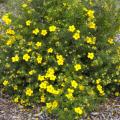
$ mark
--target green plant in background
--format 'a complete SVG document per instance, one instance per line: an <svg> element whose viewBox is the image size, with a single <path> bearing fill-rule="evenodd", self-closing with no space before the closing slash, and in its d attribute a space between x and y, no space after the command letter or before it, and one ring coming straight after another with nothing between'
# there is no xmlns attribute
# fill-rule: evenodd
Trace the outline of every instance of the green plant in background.
<svg viewBox="0 0 120 120"><path fill-rule="evenodd" d="M2 90L4 92L6 92L11 95L14 102L22 104L26 106L33 106L36 104L42 104L41 111L46 111L50 114L56 114L57 119L63 120L67 118L70 120L77 119L91 111L111 93L119 97L120 71L120 44L113 39L119 31L120 27L119 7L116 7L116 2L112 0L100 0L102 1L94 0L96 1L89 0L52 0L24 0L20 5L21 9L20 14L14 16L10 13L6 14L2 17L1 29L4 31L1 35L0 48L1 48L0 61L0 70L1 78L0 83L4 86Z"/></svg>
<svg viewBox="0 0 120 120"><path fill-rule="evenodd" d="M1 3L7 2L4 0L0 0L0 4Z"/></svg>

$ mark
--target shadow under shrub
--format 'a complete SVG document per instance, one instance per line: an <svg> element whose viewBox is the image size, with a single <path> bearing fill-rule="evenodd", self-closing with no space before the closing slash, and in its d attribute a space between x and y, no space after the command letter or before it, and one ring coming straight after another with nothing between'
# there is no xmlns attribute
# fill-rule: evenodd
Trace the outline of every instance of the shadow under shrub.
<svg viewBox="0 0 120 120"><path fill-rule="evenodd" d="M83 0L82 1L78 0L40 0L27 0L20 4L22 13L14 16L10 13L5 14L2 18L1 29L3 32L0 36L1 41L0 42L0 74L1 78L0 83L3 87L2 91L10 94L14 102L22 104L26 106L33 106L36 104L42 104L41 111L46 111L51 114L51 113L55 113L59 120L63 120L67 118L70 120L77 119L84 115L93 110L110 94L120 95L119 91L120 77L120 47L119 42L115 41L115 36L119 33L120 25L120 12L119 7L116 7L116 1L110 0L93 1Z"/></svg>

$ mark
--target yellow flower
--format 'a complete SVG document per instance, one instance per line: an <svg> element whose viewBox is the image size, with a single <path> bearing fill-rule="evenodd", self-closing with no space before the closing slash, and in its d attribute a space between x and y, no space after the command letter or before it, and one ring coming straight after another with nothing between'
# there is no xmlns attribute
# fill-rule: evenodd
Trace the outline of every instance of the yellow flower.
<svg viewBox="0 0 120 120"><path fill-rule="evenodd" d="M46 75L46 76L49 75L54 75L55 71L54 68L50 67L52 68L48 68Z"/></svg>
<svg viewBox="0 0 120 120"><path fill-rule="evenodd" d="M50 48L46 51L49 53L53 53L53 50L54 49Z"/></svg>
<svg viewBox="0 0 120 120"><path fill-rule="evenodd" d="M23 56L23 60L27 61L31 58L30 57L28 54L24 54Z"/></svg>
<svg viewBox="0 0 120 120"><path fill-rule="evenodd" d="M6 41L6 45L12 45L15 41L15 37L13 36L9 36L11 37L7 40Z"/></svg>
<svg viewBox="0 0 120 120"><path fill-rule="evenodd" d="M6 86L10 83L9 82L8 80L4 80L3 85Z"/></svg>
<svg viewBox="0 0 120 120"><path fill-rule="evenodd" d="M60 94L61 91L59 90L54 90L53 94L56 95Z"/></svg>
<svg viewBox="0 0 120 120"><path fill-rule="evenodd" d="M16 86L15 84L13 87L14 90L17 90L18 88L17 84Z"/></svg>
<svg viewBox="0 0 120 120"><path fill-rule="evenodd" d="M75 80L73 80L71 81L71 85L73 88L77 88L78 84Z"/></svg>
<svg viewBox="0 0 120 120"><path fill-rule="evenodd" d="M50 76L50 80L55 81L56 77L55 75L50 75L49 78Z"/></svg>
<svg viewBox="0 0 120 120"><path fill-rule="evenodd" d="M30 46L32 46L33 42L31 41L29 41L28 44Z"/></svg>
<svg viewBox="0 0 120 120"><path fill-rule="evenodd" d="M102 88L102 86L98 84L97 87L98 92L99 91L102 96L105 94Z"/></svg>
<svg viewBox="0 0 120 120"><path fill-rule="evenodd" d="M28 6L28 5L24 3L23 5L22 3L22 7L25 8Z"/></svg>
<svg viewBox="0 0 120 120"><path fill-rule="evenodd" d="M80 33L80 30L76 30L76 33Z"/></svg>
<svg viewBox="0 0 120 120"><path fill-rule="evenodd" d="M75 66L74 64L75 71L77 71L81 70L81 65L80 64L76 64Z"/></svg>
<svg viewBox="0 0 120 120"><path fill-rule="evenodd" d="M81 107L78 107L74 108L74 111L78 114L80 115L83 114L83 111Z"/></svg>
<svg viewBox="0 0 120 120"><path fill-rule="evenodd" d="M31 49L27 49L26 52L29 53L33 50Z"/></svg>
<svg viewBox="0 0 120 120"><path fill-rule="evenodd" d="M42 56L40 54L37 58L37 63L40 64L42 63Z"/></svg>
<svg viewBox="0 0 120 120"><path fill-rule="evenodd" d="M25 92L27 96L32 96L33 94L33 90L31 88L27 88Z"/></svg>
<svg viewBox="0 0 120 120"><path fill-rule="evenodd" d="M42 89L46 89L48 84L48 83L49 82L45 81L43 82L38 86Z"/></svg>
<svg viewBox="0 0 120 120"><path fill-rule="evenodd" d="M69 88L67 89L68 93L74 93L74 89Z"/></svg>
<svg viewBox="0 0 120 120"><path fill-rule="evenodd" d="M31 24L31 20L27 20L26 22L26 26L30 26Z"/></svg>
<svg viewBox="0 0 120 120"><path fill-rule="evenodd" d="M41 75L38 75L38 80L40 81L44 81L45 80L45 76Z"/></svg>
<svg viewBox="0 0 120 120"><path fill-rule="evenodd" d="M58 55L56 56L58 65L63 65L64 63L64 59L62 55Z"/></svg>
<svg viewBox="0 0 120 120"><path fill-rule="evenodd" d="M6 32L6 34L13 35L15 34L14 30L10 29L7 29Z"/></svg>
<svg viewBox="0 0 120 120"><path fill-rule="evenodd" d="M62 60L57 60L58 65L63 65L64 63L65 62L61 59Z"/></svg>
<svg viewBox="0 0 120 120"><path fill-rule="evenodd" d="M94 53L88 53L87 57L92 60L94 59Z"/></svg>
<svg viewBox="0 0 120 120"><path fill-rule="evenodd" d="M74 25L70 25L72 26L69 26L68 31L70 32L74 32L76 29Z"/></svg>
<svg viewBox="0 0 120 120"><path fill-rule="evenodd" d="M41 102L44 103L45 103L45 96L43 94L40 99Z"/></svg>
<svg viewBox="0 0 120 120"><path fill-rule="evenodd" d="M103 91L99 94L102 96L106 95L105 94L105 92Z"/></svg>
<svg viewBox="0 0 120 120"><path fill-rule="evenodd" d="M89 10L88 9L87 14L90 19L94 19L95 18L94 15L94 11L93 10Z"/></svg>
<svg viewBox="0 0 120 120"><path fill-rule="evenodd" d="M41 42L37 42L35 45L38 47L41 47L42 45L42 43Z"/></svg>
<svg viewBox="0 0 120 120"><path fill-rule="evenodd" d="M96 42L96 37L86 37L85 40L88 44L95 44Z"/></svg>
<svg viewBox="0 0 120 120"><path fill-rule="evenodd" d="M76 40L80 39L80 33L76 32L78 33L74 33L73 35L73 39Z"/></svg>
<svg viewBox="0 0 120 120"><path fill-rule="evenodd" d="M115 95L117 98L120 94L119 92L115 92Z"/></svg>
<svg viewBox="0 0 120 120"><path fill-rule="evenodd" d="M32 31L32 32L34 35L38 35L39 31L39 29L37 28Z"/></svg>
<svg viewBox="0 0 120 120"><path fill-rule="evenodd" d="M97 88L100 92L102 90L102 86L101 85L97 85Z"/></svg>
<svg viewBox="0 0 120 120"><path fill-rule="evenodd" d="M47 86L47 92L52 93L53 93L54 89L52 85L48 85L50 86Z"/></svg>
<svg viewBox="0 0 120 120"><path fill-rule="evenodd" d="M12 57L12 62L18 62L19 60L19 56L18 55L14 55L16 56Z"/></svg>
<svg viewBox="0 0 120 120"><path fill-rule="evenodd" d="M89 22L88 24L88 28L95 29L96 29L96 24L93 22Z"/></svg>
<svg viewBox="0 0 120 120"><path fill-rule="evenodd" d="M64 7L67 7L67 3L65 1L63 4Z"/></svg>
<svg viewBox="0 0 120 120"><path fill-rule="evenodd" d="M72 93L68 93L65 95L69 100L73 100L74 98Z"/></svg>
<svg viewBox="0 0 120 120"><path fill-rule="evenodd" d="M97 79L96 82L96 84L99 84L101 80L102 79Z"/></svg>
<svg viewBox="0 0 120 120"><path fill-rule="evenodd" d="M49 79L54 81L56 78L56 76L54 74L55 72L53 68L49 68L46 73L45 78L49 78Z"/></svg>
<svg viewBox="0 0 120 120"><path fill-rule="evenodd" d="M52 103L50 102L48 103L46 103L46 108L49 109L52 107Z"/></svg>
<svg viewBox="0 0 120 120"><path fill-rule="evenodd" d="M64 87L65 85L65 83L62 83L61 86Z"/></svg>
<svg viewBox="0 0 120 120"><path fill-rule="evenodd" d="M42 30L41 33L41 35L46 36L47 34L47 30Z"/></svg>
<svg viewBox="0 0 120 120"><path fill-rule="evenodd" d="M79 90L82 91L86 88L82 85L79 85Z"/></svg>
<svg viewBox="0 0 120 120"><path fill-rule="evenodd" d="M110 44L114 44L114 39L110 38L108 40L109 45Z"/></svg>
<svg viewBox="0 0 120 120"><path fill-rule="evenodd" d="M57 27L56 29L56 26L53 25L49 27L49 31L52 32L56 31Z"/></svg>
<svg viewBox="0 0 120 120"><path fill-rule="evenodd" d="M37 72L35 70L31 70L30 72L29 70L29 75L32 75Z"/></svg>
<svg viewBox="0 0 120 120"><path fill-rule="evenodd" d="M4 23L8 25L11 24L11 20L7 14L3 16L2 19Z"/></svg>
<svg viewBox="0 0 120 120"><path fill-rule="evenodd" d="M21 99L20 102L22 104L26 103L25 102L25 100Z"/></svg>
<svg viewBox="0 0 120 120"><path fill-rule="evenodd" d="M50 86L47 86L47 92L51 93L55 95L57 95L61 92L59 90L55 90L53 86L52 85L48 85Z"/></svg>
<svg viewBox="0 0 120 120"><path fill-rule="evenodd" d="M19 99L19 97L15 97L14 100L15 103L18 103Z"/></svg>
<svg viewBox="0 0 120 120"><path fill-rule="evenodd" d="M10 39L6 41L6 45L8 45L8 46L13 44L14 42L14 40Z"/></svg>
<svg viewBox="0 0 120 120"><path fill-rule="evenodd" d="M58 107L58 101L54 100L52 104L52 109L54 109Z"/></svg>

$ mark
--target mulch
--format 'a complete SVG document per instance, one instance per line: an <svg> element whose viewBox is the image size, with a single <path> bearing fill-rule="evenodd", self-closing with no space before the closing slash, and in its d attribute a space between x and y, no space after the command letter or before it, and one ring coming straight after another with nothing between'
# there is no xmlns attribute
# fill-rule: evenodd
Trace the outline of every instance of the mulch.
<svg viewBox="0 0 120 120"><path fill-rule="evenodd" d="M35 109L25 108L21 105L10 102L9 97L9 96L7 97L0 97L0 120L58 120L54 118L50 118L47 114L46 112L41 112L40 110L40 106L37 106ZM120 120L120 97L115 97L117 98L110 98L107 102L102 104L103 105L98 106L98 111L94 111L90 113L87 117L80 119L81 120Z"/></svg>

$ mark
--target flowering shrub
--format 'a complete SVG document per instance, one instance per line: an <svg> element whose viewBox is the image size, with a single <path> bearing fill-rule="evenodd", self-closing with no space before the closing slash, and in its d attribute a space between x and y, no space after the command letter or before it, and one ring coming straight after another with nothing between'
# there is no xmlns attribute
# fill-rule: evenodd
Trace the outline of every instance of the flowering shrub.
<svg viewBox="0 0 120 120"><path fill-rule="evenodd" d="M58 119L62 120L66 119L66 114L69 120L77 119L84 115L88 112L94 109L97 104L104 98L111 93L119 97L120 73L120 47L118 42L114 39L120 28L120 17L119 15L120 11L118 7L116 7L115 1L111 0L91 1L93 0L53 0L25 0L21 5L21 14L16 15L14 16L10 13L3 15L2 18L1 28L3 32L0 37L0 46L1 50L0 59L0 76L1 78L0 83L4 86L2 90L4 92L6 92L11 95L14 102L22 104L26 106L34 106L34 104L42 104L41 111L46 111L49 113L56 113Z"/></svg>

